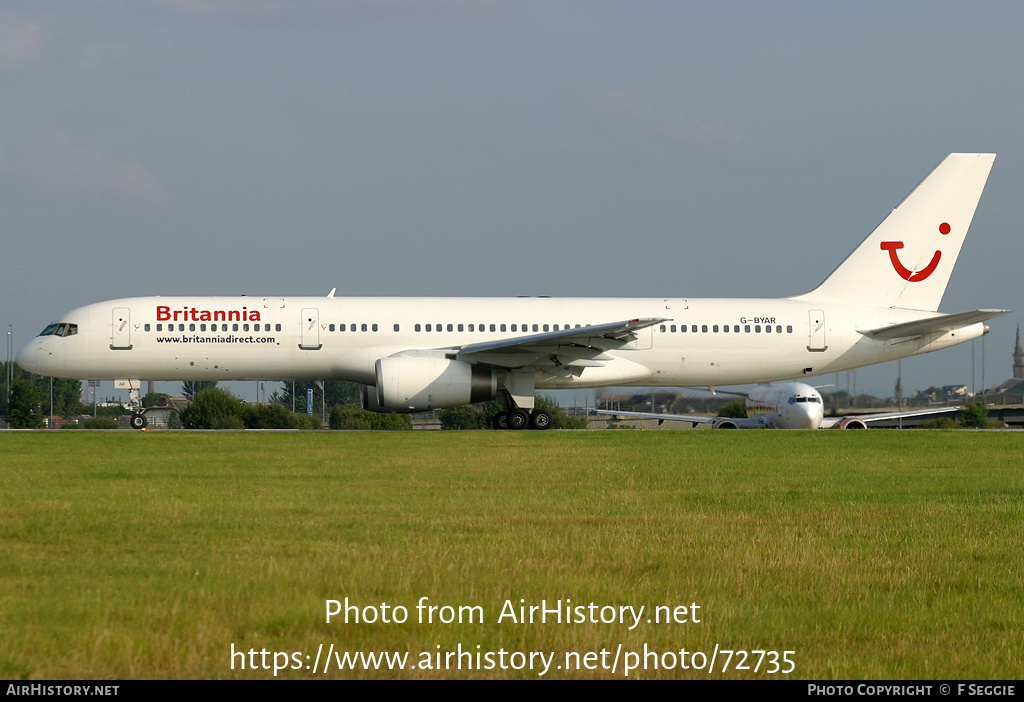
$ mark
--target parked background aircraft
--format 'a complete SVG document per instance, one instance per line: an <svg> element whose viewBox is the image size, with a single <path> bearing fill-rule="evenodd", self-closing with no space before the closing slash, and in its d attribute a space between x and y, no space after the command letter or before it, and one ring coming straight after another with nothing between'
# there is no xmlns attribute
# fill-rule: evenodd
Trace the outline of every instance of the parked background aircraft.
<svg viewBox="0 0 1024 702"><path fill-rule="evenodd" d="M611 298L334 298L294 298L146 297L115 300L76 308L48 327L19 353L16 361L28 371L56 377L153 380L338 379L361 383L365 409L384 412L414 412L498 399L507 409L493 417L496 428L548 428L551 416L534 410L534 390L614 386L687 387L758 383L831 373L946 348L986 334L986 320L1006 312L988 309L942 315L937 310L995 158L994 154L950 154L819 287L803 295L781 299ZM795 264L792 252L780 252L780 259ZM145 426L145 416L137 414L132 425Z"/></svg>
<svg viewBox="0 0 1024 702"><path fill-rule="evenodd" d="M940 407L903 411L824 418L824 402L817 389L804 383L794 382L759 384L749 394L735 393L746 396L747 417L743 418L651 413L609 410L590 410L597 414L634 418L682 421L696 424L711 424L714 429L817 429L821 428L866 429L868 424L878 421L945 413L960 408L956 407Z"/></svg>

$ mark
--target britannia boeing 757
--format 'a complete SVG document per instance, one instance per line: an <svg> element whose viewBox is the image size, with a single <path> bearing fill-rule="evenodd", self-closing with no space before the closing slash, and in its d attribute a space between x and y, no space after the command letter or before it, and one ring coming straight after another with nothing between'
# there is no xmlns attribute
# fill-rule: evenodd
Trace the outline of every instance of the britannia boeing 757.
<svg viewBox="0 0 1024 702"><path fill-rule="evenodd" d="M415 412L497 399L505 409L493 418L498 429L548 428L551 415L534 409L535 390L614 386L709 387L777 381L836 372L943 349L978 337L989 331L984 322L1006 311L986 309L946 314L937 311L995 158L994 154L950 154L814 291L780 299L616 298L403 298L281 297L136 297L92 304L72 310L47 327L17 354L18 364L30 372L66 378L177 380L344 380L361 384L364 408L381 412ZM144 427L147 421L141 412L133 417L132 426Z"/></svg>

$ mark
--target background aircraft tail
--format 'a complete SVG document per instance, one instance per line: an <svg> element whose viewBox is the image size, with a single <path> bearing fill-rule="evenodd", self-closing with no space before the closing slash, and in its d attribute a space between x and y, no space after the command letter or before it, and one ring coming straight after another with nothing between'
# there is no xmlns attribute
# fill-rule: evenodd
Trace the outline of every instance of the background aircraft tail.
<svg viewBox="0 0 1024 702"><path fill-rule="evenodd" d="M925 179L817 289L795 299L936 311L938 307L971 222L995 158L995 154L950 154Z"/></svg>

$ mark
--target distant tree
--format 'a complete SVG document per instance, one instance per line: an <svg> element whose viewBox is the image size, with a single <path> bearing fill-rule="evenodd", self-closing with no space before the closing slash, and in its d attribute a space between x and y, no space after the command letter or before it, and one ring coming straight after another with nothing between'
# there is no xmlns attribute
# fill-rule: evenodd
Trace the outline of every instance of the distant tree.
<svg viewBox="0 0 1024 702"><path fill-rule="evenodd" d="M443 430L465 430L480 429L490 426L490 417L485 415L477 406L466 405L457 407L440 410L438 414Z"/></svg>
<svg viewBox="0 0 1024 702"><path fill-rule="evenodd" d="M360 404L358 384L344 381L330 380L324 382L323 392L314 381L298 381L294 382L295 387L294 406L297 411L304 412L307 405L307 390L312 389L314 414L318 415L322 406L330 407L339 406L343 407ZM273 393L278 396L278 402L289 409L292 407L292 381L284 381L281 391ZM324 400L324 391L326 392L326 403Z"/></svg>
<svg viewBox="0 0 1024 702"><path fill-rule="evenodd" d="M14 381L11 387L10 403L7 410L6 421L11 428L40 428L43 424L44 411L40 407L42 398L36 386L28 380L21 379Z"/></svg>
<svg viewBox="0 0 1024 702"><path fill-rule="evenodd" d="M45 414L49 414L50 410L51 386L52 379L52 405L53 414L66 417L82 413L83 407L81 400L81 381L77 380L57 378L51 378L47 376L31 375L31 381L39 392L41 405Z"/></svg>
<svg viewBox="0 0 1024 702"><path fill-rule="evenodd" d="M89 429L116 429L120 426L116 419L104 417L87 418L84 422L84 428Z"/></svg>
<svg viewBox="0 0 1024 702"><path fill-rule="evenodd" d="M201 391L210 388L215 388L219 382L217 381L188 380L183 382L182 387L182 392L183 396L190 399L194 399L195 395Z"/></svg>
<svg viewBox="0 0 1024 702"><path fill-rule="evenodd" d="M736 398L725 403L719 412L719 416L733 418L747 418L746 400L740 398Z"/></svg>
<svg viewBox="0 0 1024 702"><path fill-rule="evenodd" d="M959 429L960 426L953 418L944 416L938 418L926 421L920 427L924 429Z"/></svg>
<svg viewBox="0 0 1024 702"><path fill-rule="evenodd" d="M226 391L212 386L198 391L194 395L192 405L181 413L182 426L191 429L243 428L245 423L241 420L242 408L242 403L237 397Z"/></svg>
<svg viewBox="0 0 1024 702"><path fill-rule="evenodd" d="M246 428L253 429L289 429L300 428L304 426L303 418L307 416L292 412L283 406L274 404L268 404L256 405L249 404L241 406L241 418Z"/></svg>
<svg viewBox="0 0 1024 702"><path fill-rule="evenodd" d="M83 409L81 402L81 380L65 379L53 378L53 413L57 415L67 417L82 413ZM29 382L39 391L39 400L41 409L44 414L49 414L51 381L51 377L29 374L14 363L11 369L14 381L24 380ZM7 363L3 361L0 365L0 372L3 372L3 384L0 391L0 416L6 415L7 409Z"/></svg>
<svg viewBox="0 0 1024 702"><path fill-rule="evenodd" d="M367 430L371 429L369 419L365 417L361 408L348 407L335 406L331 408L329 415L329 427L333 430Z"/></svg>
<svg viewBox="0 0 1024 702"><path fill-rule="evenodd" d="M142 398L142 403L145 408L161 406L166 399L170 397L168 394L164 393L153 392L146 395Z"/></svg>
<svg viewBox="0 0 1024 702"><path fill-rule="evenodd" d="M344 407L336 406L331 409L329 417L329 425L331 429L364 430L408 430L412 428L411 416L406 414L370 412L354 406Z"/></svg>
<svg viewBox="0 0 1024 702"><path fill-rule="evenodd" d="M974 428L988 428L988 409L983 399L973 403L967 403L961 411L961 422L965 427Z"/></svg>

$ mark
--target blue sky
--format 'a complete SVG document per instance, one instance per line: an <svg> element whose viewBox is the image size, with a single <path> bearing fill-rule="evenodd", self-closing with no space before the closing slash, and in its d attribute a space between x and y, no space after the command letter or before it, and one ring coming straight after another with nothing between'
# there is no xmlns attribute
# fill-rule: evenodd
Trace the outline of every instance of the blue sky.
<svg viewBox="0 0 1024 702"><path fill-rule="evenodd" d="M336 286L339 295L786 296L813 288L948 152L995 151L999 156L942 306L943 311L1021 307L1018 222L1024 178L1024 6L1008 2L731 3L459 0L27 2L12 0L0 9L0 195L4 215L0 275L0 324L12 326L17 347L70 307L110 298L157 294L323 295ZM904 388L972 381L970 344L904 362ZM1017 312L993 321L985 343L987 384L1008 378ZM858 371L857 389L887 395L895 382L895 363ZM981 341L974 375L980 386Z"/></svg>

